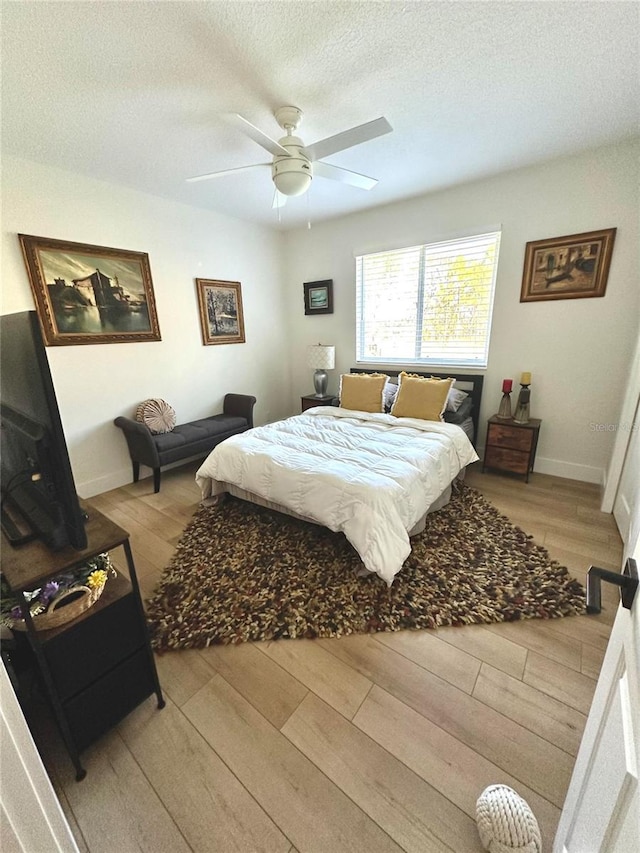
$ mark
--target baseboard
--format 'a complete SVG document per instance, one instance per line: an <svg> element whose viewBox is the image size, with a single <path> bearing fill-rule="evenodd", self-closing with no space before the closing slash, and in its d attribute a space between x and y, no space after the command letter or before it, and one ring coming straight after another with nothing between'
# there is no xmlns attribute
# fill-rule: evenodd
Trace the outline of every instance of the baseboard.
<svg viewBox="0 0 640 853"><path fill-rule="evenodd" d="M94 480L87 481L81 484L76 483L76 488L79 496L83 499L87 499L119 487L133 483L131 466L129 462L126 468L114 472ZM170 463L162 467L162 473L173 468L180 467L197 460L202 461L204 457L201 454ZM153 470L144 465L140 465L140 480L153 477Z"/></svg>
<svg viewBox="0 0 640 853"><path fill-rule="evenodd" d="M76 483L76 488L79 496L83 499L87 499L111 490L128 484L132 482L132 476L131 467L129 464L126 468L83 483ZM142 471L142 476L150 476L152 472L149 468L149 474L145 475Z"/></svg>
<svg viewBox="0 0 640 853"><path fill-rule="evenodd" d="M604 473L601 468L574 463L567 462L560 460L536 456L534 468L534 473L540 473L578 481L602 485ZM481 467L485 451L484 447L478 447L477 451L480 458L480 465Z"/></svg>
<svg viewBox="0 0 640 853"><path fill-rule="evenodd" d="M601 485L603 477L603 472L601 468L542 457L536 457L534 468L534 472L552 475L568 479L577 480L583 482L592 483Z"/></svg>

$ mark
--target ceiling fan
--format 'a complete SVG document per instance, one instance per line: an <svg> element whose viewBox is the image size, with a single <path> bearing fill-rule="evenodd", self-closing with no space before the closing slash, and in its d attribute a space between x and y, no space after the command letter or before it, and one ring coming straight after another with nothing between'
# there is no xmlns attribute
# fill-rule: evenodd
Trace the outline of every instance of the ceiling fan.
<svg viewBox="0 0 640 853"><path fill-rule="evenodd" d="M254 168L270 167L276 190L273 207L283 207L287 197L300 195L309 190L314 174L370 191L377 183L376 179L323 162L321 158L331 155L390 132L392 128L388 121L382 117L306 146L301 139L293 134L302 122L303 112L295 106L282 106L274 112L277 123L286 131L286 136L276 141L237 113L228 117L243 132L273 155L272 162L253 164L187 178L187 182L198 182Z"/></svg>

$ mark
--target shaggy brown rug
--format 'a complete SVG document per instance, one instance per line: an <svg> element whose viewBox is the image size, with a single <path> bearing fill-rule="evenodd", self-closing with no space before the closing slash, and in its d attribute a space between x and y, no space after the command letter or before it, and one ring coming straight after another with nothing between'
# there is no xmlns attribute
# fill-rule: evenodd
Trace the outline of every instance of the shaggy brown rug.
<svg viewBox="0 0 640 853"><path fill-rule="evenodd" d="M231 498L217 507L199 509L186 529L161 582L149 602L148 612L154 648L162 650L283 638L335 637L348 634L555 617L585 613L583 587L559 564L550 560L548 552L505 518L474 489L455 484L450 504L428 518L425 532L412 539L412 552L390 589L377 575L354 576L361 563L357 554L343 535Z"/></svg>

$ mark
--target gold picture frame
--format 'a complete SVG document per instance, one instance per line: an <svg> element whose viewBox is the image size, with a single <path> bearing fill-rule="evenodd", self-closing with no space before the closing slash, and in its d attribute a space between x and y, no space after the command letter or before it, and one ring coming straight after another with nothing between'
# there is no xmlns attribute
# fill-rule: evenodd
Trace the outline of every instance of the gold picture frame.
<svg viewBox="0 0 640 853"><path fill-rule="evenodd" d="M605 294L616 229L612 228L544 240L527 242L526 246L520 302L526 302L593 297L603 297Z"/></svg>
<svg viewBox="0 0 640 853"><path fill-rule="evenodd" d="M241 282L203 279L196 279L200 320L203 341L203 345L210 345L240 343L245 343L245 335L241 286Z"/></svg>
<svg viewBox="0 0 640 853"><path fill-rule="evenodd" d="M45 342L47 346L136 342L161 340L148 255L140 252L19 234L19 238L36 307Z"/></svg>

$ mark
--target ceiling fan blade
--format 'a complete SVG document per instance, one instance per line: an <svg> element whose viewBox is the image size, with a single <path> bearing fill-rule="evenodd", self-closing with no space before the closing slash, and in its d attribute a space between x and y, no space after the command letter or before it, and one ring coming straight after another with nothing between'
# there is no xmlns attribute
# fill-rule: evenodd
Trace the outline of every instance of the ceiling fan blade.
<svg viewBox="0 0 640 853"><path fill-rule="evenodd" d="M319 141L301 149L312 162L362 143L392 131L392 127L385 118L382 117L350 129Z"/></svg>
<svg viewBox="0 0 640 853"><path fill-rule="evenodd" d="M376 186L378 180L367 176L322 162L316 161L313 166L314 174L326 178L334 180L357 187L362 189L369 190Z"/></svg>
<svg viewBox="0 0 640 853"><path fill-rule="evenodd" d="M286 155L290 156L289 151L248 121L238 114L230 114L226 117L239 128L244 133L274 156Z"/></svg>
<svg viewBox="0 0 640 853"><path fill-rule="evenodd" d="M267 166L271 167L271 163L259 163L215 172L188 178L185 180L192 183L211 179L255 168Z"/></svg>
<svg viewBox="0 0 640 853"><path fill-rule="evenodd" d="M275 188L273 201L272 205L272 209L280 209L285 206L287 200L287 196L281 193Z"/></svg>

